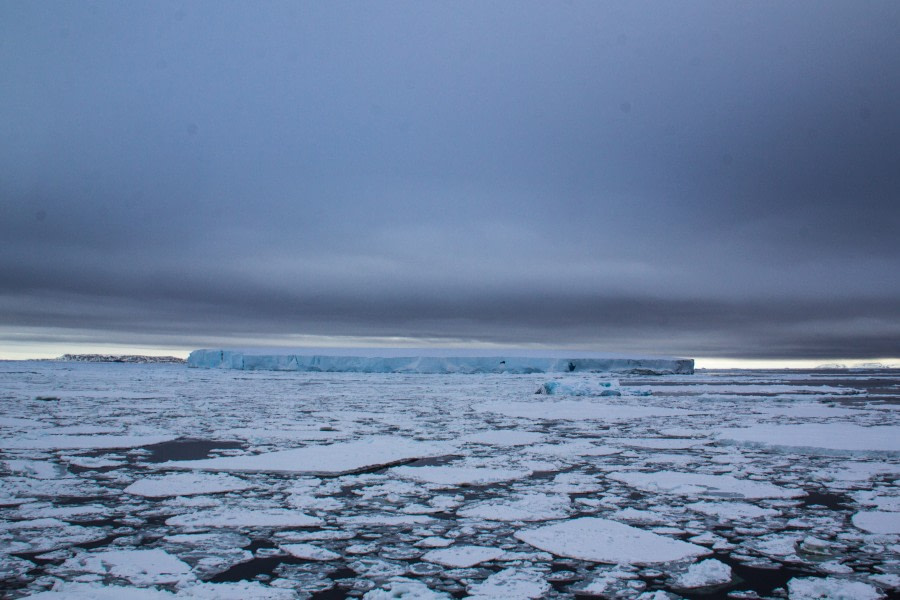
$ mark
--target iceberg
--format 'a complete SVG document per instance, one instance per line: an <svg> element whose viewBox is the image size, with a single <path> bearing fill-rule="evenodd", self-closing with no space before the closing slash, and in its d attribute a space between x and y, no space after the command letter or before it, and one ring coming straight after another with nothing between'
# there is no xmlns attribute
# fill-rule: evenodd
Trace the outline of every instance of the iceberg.
<svg viewBox="0 0 900 600"><path fill-rule="evenodd" d="M288 351L268 351L264 353L250 350L201 349L192 351L187 361L188 367L249 370L319 372L450 374L506 373L511 374L580 372L661 375L668 374L692 374L694 370L694 359L647 357L618 357L600 356L570 357L524 356L514 352L499 356L440 355L441 351L429 350L430 356L397 356L397 350L384 350L375 355L312 354Z"/></svg>

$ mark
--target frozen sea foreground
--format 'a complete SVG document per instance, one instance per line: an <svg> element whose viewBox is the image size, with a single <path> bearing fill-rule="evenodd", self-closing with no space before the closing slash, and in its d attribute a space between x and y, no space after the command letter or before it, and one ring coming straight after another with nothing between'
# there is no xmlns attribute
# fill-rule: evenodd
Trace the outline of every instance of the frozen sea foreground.
<svg viewBox="0 0 900 600"><path fill-rule="evenodd" d="M900 593L900 371L701 371L691 375L646 375L579 372L512 374L348 373L187 368L183 365L0 361L0 597L61 599L370 600L400 599L701 600L897 599Z"/></svg>
<svg viewBox="0 0 900 600"><path fill-rule="evenodd" d="M285 350L247 350L201 349L192 352L187 360L190 367L280 371L436 374L477 374L496 373L519 374L542 373L570 373L574 372L657 375L670 374L692 374L694 370L694 359L657 357L628 357L586 354L553 356L527 355L515 352L492 356L458 355L459 350L440 351L426 350L424 355L415 355L413 349L402 352L383 350L354 350L324 354Z"/></svg>

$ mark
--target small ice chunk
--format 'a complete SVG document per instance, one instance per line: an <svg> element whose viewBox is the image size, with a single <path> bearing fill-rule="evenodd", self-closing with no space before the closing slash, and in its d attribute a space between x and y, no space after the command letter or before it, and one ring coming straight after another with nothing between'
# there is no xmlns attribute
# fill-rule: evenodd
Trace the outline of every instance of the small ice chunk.
<svg viewBox="0 0 900 600"><path fill-rule="evenodd" d="M422 556L423 560L454 568L469 568L486 561L495 560L503 555L504 551L497 548L481 546L467 545L461 545L443 549L433 550L428 552Z"/></svg>
<svg viewBox="0 0 900 600"><path fill-rule="evenodd" d="M254 486L245 481L235 477L224 474L213 475L200 473L178 473L158 477L141 479L126 487L124 491L129 494L152 498L184 496L219 493L250 489Z"/></svg>
<svg viewBox="0 0 900 600"><path fill-rule="evenodd" d="M715 559L707 559L691 565L686 572L675 579L674 586L682 588L696 588L714 586L729 583L732 579L732 569L727 565Z"/></svg>
<svg viewBox="0 0 900 600"><path fill-rule="evenodd" d="M884 597L875 587L863 582L852 581L830 577L823 578L793 578L787 582L790 600L877 600Z"/></svg>
<svg viewBox="0 0 900 600"><path fill-rule="evenodd" d="M303 543L298 543L294 544L284 544L279 547L292 556L298 558L307 560L324 561L339 559L340 555L334 552L313 544Z"/></svg>
<svg viewBox="0 0 900 600"><path fill-rule="evenodd" d="M560 556L597 562L609 563L652 564L708 555L710 551L703 547L659 535L611 520L592 517L584 517L515 533L516 538L533 546Z"/></svg>
<svg viewBox="0 0 900 600"><path fill-rule="evenodd" d="M881 534L900 534L900 512L886 511L862 511L855 513L852 517L852 523L858 528L870 533Z"/></svg>
<svg viewBox="0 0 900 600"><path fill-rule="evenodd" d="M621 396L618 380L589 381L551 380L540 385L535 393L539 395L576 396L603 397Z"/></svg>

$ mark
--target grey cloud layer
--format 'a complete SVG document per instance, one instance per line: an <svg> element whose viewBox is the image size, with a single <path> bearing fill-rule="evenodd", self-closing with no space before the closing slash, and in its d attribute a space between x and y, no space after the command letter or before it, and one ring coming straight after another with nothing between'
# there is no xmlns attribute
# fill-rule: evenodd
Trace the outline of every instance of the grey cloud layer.
<svg viewBox="0 0 900 600"><path fill-rule="evenodd" d="M0 326L86 329L109 335L203 336L300 334L448 337L511 343L579 344L603 349L731 356L884 356L898 353L900 184L900 8L894 3L616 4L295 4L9 4L0 7L0 127L0 307Z"/></svg>

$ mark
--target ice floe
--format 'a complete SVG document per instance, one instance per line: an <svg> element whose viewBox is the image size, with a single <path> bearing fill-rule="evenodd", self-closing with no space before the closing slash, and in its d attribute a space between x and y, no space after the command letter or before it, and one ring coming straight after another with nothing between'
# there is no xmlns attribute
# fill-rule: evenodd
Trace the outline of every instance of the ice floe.
<svg viewBox="0 0 900 600"><path fill-rule="evenodd" d="M761 424L748 427L719 429L717 433L719 439L733 443L780 448L816 453L852 454L857 453L879 453L887 455L900 455L900 426L883 426L865 427L853 424L841 423L818 424L817 423L787 425Z"/></svg>
<svg viewBox="0 0 900 600"><path fill-rule="evenodd" d="M676 561L709 554L709 550L701 546L663 536L608 519L584 517L528 530L522 530L515 533L515 537L533 546L559 556L612 564L650 564Z"/></svg>
<svg viewBox="0 0 900 600"><path fill-rule="evenodd" d="M220 493L245 490L255 486L238 478L222 474L216 475L180 473L157 477L141 479L126 487L124 491L129 494L154 498Z"/></svg>
<svg viewBox="0 0 900 600"><path fill-rule="evenodd" d="M248 472L278 472L335 475L357 472L375 467L382 467L417 459L442 455L448 452L448 445L422 442L395 437L376 436L356 441L303 447L295 449L248 456L237 456L187 461L172 461L161 464L160 468Z"/></svg>
<svg viewBox="0 0 900 600"><path fill-rule="evenodd" d="M494 560L504 555L504 551L500 549L492 547L459 545L452 547L434 550L428 552L422 556L423 560L436 563L447 567L458 568L469 568L484 562Z"/></svg>
<svg viewBox="0 0 900 600"><path fill-rule="evenodd" d="M769 498L794 498L806 495L803 490L782 487L770 483L736 478L729 475L717 475L668 471L657 472L615 472L608 474L609 478L649 492L657 492L689 496L750 499Z"/></svg>

